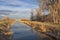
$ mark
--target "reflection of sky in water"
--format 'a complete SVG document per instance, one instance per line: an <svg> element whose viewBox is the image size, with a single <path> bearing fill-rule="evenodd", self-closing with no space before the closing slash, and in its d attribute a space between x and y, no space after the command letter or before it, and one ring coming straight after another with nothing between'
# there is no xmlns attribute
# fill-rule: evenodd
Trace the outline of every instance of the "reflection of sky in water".
<svg viewBox="0 0 60 40"><path fill-rule="evenodd" d="M21 23L18 23L17 21L17 23L13 25L11 30L14 34L13 35L13 40L38 40L39 37L38 36L36 32L33 32L29 29L32 29L30 27Z"/></svg>

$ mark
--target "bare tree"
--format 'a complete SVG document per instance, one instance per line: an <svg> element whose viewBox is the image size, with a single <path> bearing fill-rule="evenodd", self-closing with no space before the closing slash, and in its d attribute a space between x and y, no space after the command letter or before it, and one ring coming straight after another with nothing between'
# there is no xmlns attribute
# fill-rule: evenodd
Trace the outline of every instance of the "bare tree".
<svg viewBox="0 0 60 40"><path fill-rule="evenodd" d="M59 17L60 13L60 0L38 0L39 2L39 8L37 12L38 14L41 13L40 14L45 10L49 11L51 16L52 16L52 19L54 23L59 23L60 19L59 20L60 15ZM41 12L39 12L39 11L40 11Z"/></svg>

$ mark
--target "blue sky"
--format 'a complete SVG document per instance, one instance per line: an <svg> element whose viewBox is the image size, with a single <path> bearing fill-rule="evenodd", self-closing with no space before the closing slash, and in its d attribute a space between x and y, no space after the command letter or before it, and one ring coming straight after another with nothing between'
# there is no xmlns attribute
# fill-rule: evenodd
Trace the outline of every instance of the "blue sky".
<svg viewBox="0 0 60 40"><path fill-rule="evenodd" d="M27 14L28 16L31 9L36 9L38 6L38 2L33 0L0 0L0 10L9 10L17 12L13 14L12 12L11 15L18 15L16 16L20 15L25 17Z"/></svg>

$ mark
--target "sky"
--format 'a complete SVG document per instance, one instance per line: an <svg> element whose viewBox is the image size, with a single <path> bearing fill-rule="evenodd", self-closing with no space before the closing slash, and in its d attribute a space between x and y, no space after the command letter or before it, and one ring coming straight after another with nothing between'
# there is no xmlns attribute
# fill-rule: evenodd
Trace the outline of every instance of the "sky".
<svg viewBox="0 0 60 40"><path fill-rule="evenodd" d="M5 14L6 13L7 13L7 11L8 9L10 13L9 16L14 17L18 17L16 16L21 17L29 17L30 15L30 10L32 9L36 9L38 6L38 2L33 0L0 0L0 10L1 12L2 14L3 11L2 12L1 9L2 11L3 9ZM2 15L0 16L4 16L4 14ZM12 11L12 12L11 13L11 11ZM6 10L6 12L5 11Z"/></svg>

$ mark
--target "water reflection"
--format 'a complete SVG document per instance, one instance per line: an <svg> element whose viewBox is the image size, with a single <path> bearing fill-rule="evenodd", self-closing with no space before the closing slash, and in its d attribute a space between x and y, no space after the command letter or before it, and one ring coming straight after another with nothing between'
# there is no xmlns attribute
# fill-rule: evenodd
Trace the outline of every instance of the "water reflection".
<svg viewBox="0 0 60 40"><path fill-rule="evenodd" d="M13 40L38 40L39 38L36 32L32 32L29 27L23 24L17 22L17 23L13 25L11 30L13 33Z"/></svg>

